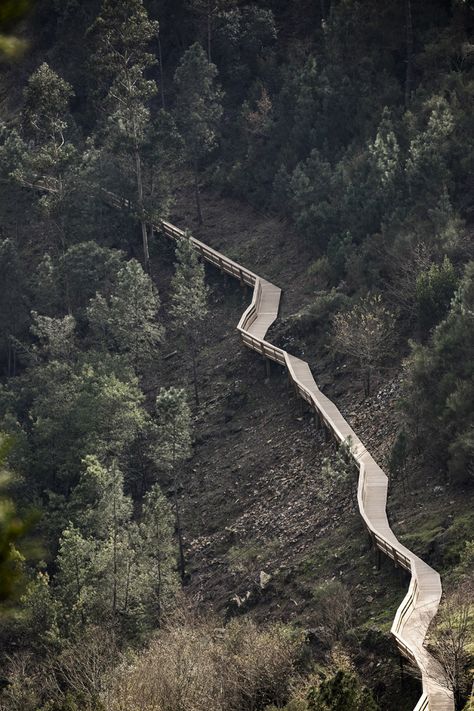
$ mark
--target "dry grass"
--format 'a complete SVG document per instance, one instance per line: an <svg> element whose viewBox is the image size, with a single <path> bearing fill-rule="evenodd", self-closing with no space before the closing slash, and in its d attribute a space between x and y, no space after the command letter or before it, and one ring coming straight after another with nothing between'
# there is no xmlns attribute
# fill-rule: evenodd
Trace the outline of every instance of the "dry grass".
<svg viewBox="0 0 474 711"><path fill-rule="evenodd" d="M287 700L297 661L304 642L287 628L277 625L263 629L246 619L235 620L225 628L217 628L212 621L182 619L168 625L149 646L146 651L119 668L105 702L106 711L220 711L255 711L273 703L281 706Z"/></svg>

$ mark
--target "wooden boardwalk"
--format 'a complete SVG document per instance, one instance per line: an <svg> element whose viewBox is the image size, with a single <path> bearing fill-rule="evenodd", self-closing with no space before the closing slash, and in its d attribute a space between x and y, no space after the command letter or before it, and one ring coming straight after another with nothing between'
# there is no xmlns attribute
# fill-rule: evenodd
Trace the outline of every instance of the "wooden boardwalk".
<svg viewBox="0 0 474 711"><path fill-rule="evenodd" d="M414 711L454 711L453 693L446 687L445 675L441 666L425 648L424 642L430 622L436 614L442 593L440 577L438 573L399 542L389 526L386 510L388 479L332 401L320 391L306 362L269 343L265 338L267 331L278 315L281 292L279 288L191 236L192 243L204 259L245 284L253 287L252 301L243 314L237 326L244 345L286 368L297 392L314 410L319 420L339 443L348 443L359 470L358 495L358 506L365 525L376 547L392 559L396 565L404 568L411 573L411 581L406 595L398 609L392 625L391 632L402 655L418 668L421 674L423 692ZM184 232L165 220L159 225L166 236L173 238L184 237Z"/></svg>

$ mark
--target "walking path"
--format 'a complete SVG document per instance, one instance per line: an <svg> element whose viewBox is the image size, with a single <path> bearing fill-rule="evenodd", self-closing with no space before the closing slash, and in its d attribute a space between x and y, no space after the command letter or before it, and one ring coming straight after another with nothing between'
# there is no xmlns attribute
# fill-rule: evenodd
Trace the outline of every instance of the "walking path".
<svg viewBox="0 0 474 711"><path fill-rule="evenodd" d="M423 693L413 711L454 711L453 693L446 687L445 675L441 666L425 648L424 642L429 625L437 611L442 593L440 577L438 573L398 541L389 526L386 510L388 479L332 401L320 391L306 362L265 341L267 331L278 315L281 292L279 288L197 239L190 237L191 242L204 259L239 280L241 284L253 286L253 298L237 325L244 345L286 368L298 394L315 410L318 423L334 436L338 443L347 443L359 469L358 506L365 525L376 547L392 559L395 564L411 572L411 581L406 595L396 613L391 630L400 652L421 671ZM185 233L170 223L162 220L161 228L165 235L174 239L184 237Z"/></svg>

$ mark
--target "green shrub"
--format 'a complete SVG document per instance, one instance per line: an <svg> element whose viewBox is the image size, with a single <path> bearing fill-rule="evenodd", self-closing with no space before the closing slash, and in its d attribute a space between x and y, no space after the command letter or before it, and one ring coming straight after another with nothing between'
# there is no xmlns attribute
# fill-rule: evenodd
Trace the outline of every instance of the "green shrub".
<svg viewBox="0 0 474 711"><path fill-rule="evenodd" d="M312 331L320 333L322 337L327 334L328 330L327 326L333 315L347 307L350 302L349 297L334 288L327 292L323 292L317 293L314 299L309 304L309 305L287 320L286 324L292 335L299 336L304 335Z"/></svg>
<svg viewBox="0 0 474 711"><path fill-rule="evenodd" d="M401 429L398 433L391 449L388 466L390 475L395 479L404 478L406 472L408 453L408 438L405 429Z"/></svg>
<svg viewBox="0 0 474 711"><path fill-rule="evenodd" d="M474 394L474 363L472 357L474 346L474 262L467 265L461 285L454 297L448 315L435 329L428 343L424 346L414 345L412 354L407 364L407 377L404 388L405 392L403 405L406 414L408 431L412 442L424 453L426 458L445 468L456 483L472 481L473 472L472 457L474 450L474 423L472 405Z"/></svg>
<svg viewBox="0 0 474 711"><path fill-rule="evenodd" d="M454 294L458 282L454 267L448 257L445 257L443 261L440 265L432 264L429 269L418 276L416 287L416 299L419 325L422 333L425 334L446 315L451 300Z"/></svg>
<svg viewBox="0 0 474 711"><path fill-rule="evenodd" d="M311 689L308 696L309 702L309 711L377 711L378 707L370 691L365 687L361 683L355 674L340 669L335 675L324 680L317 689Z"/></svg>
<svg viewBox="0 0 474 711"><path fill-rule="evenodd" d="M449 447L449 451L448 472L452 481L461 483L467 479L474 478L474 427L462 433L453 441Z"/></svg>

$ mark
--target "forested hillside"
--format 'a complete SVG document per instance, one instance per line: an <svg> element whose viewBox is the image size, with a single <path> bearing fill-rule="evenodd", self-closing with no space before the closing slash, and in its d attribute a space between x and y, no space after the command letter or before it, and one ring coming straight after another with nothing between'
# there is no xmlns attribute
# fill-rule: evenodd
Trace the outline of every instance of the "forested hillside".
<svg viewBox="0 0 474 711"><path fill-rule="evenodd" d="M389 476L389 520L400 541L442 574L443 600L427 641L459 710L473 711L474 625L474 5L473 0L257 0L4 0L0 5L0 705L1 711L409 711L421 695L418 671L407 662L401 664L388 632L410 579L370 550L357 508L357 480L345 446L337 447L288 391L284 370L262 365L257 356L243 351L234 329L251 297L240 273L241 288L201 261L188 238L191 234L284 289L280 316L267 338L309 362L317 380ZM159 227L166 219L185 229L184 236L170 241Z"/></svg>

